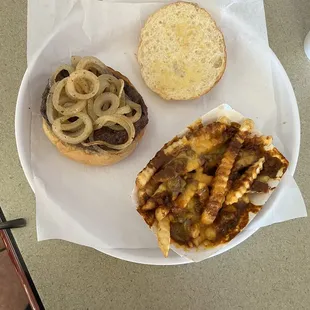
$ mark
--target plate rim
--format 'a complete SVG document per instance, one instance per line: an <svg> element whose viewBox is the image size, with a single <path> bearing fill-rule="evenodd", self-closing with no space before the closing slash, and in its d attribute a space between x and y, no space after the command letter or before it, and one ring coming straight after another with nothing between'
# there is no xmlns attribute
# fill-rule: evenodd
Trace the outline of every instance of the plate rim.
<svg viewBox="0 0 310 310"><path fill-rule="evenodd" d="M52 39L60 32L62 28L66 26L68 19L56 28L54 32L50 34L39 49L37 51L33 57L31 62L27 68L23 77L18 93L15 111L15 136L18 155L23 170L27 180L33 192L35 193L31 163L31 159L26 157L26 142L21 133L26 126L31 127L31 121L27 125L27 121L22 113L23 109L23 98L25 94L26 88L30 73L35 65L38 58ZM292 113L292 118L296 120L294 136L296 140L296 148L292 154L292 158L287 172L293 176L297 166L300 149L300 119L297 101L291 82L283 66L278 58L268 44L250 32L245 32L257 41L261 41L263 45L266 45L266 49L273 61L280 70L282 74L283 82L289 86L287 90L291 98ZM134 249L106 249L102 250L96 249L112 257L135 263L151 265L178 265L192 263L192 261L181 256L175 257L158 259L156 258L150 259L146 256L135 255L131 254ZM240 244L254 234L259 228L255 228L250 231L233 246L229 247L225 247L221 250L217 251L212 257L223 253ZM140 249L138 250L151 251L149 250L158 252L158 249ZM264 217L266 217L269 213L267 211ZM30 130L29 139L31 135L31 128ZM276 204L277 199L272 203ZM235 20L235 22L240 23L240 22Z"/></svg>

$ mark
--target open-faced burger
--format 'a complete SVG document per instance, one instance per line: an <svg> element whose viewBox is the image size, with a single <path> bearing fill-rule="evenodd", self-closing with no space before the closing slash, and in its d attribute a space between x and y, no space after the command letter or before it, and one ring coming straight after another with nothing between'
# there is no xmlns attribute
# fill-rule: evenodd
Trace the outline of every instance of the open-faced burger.
<svg viewBox="0 0 310 310"><path fill-rule="evenodd" d="M148 121L148 111L143 99L127 77L107 66L95 57L87 57L71 56L71 65L61 65L50 78L42 97L41 112L43 119L43 128L46 135L62 154L76 161L91 165L108 165L118 162L132 153L143 135Z"/></svg>

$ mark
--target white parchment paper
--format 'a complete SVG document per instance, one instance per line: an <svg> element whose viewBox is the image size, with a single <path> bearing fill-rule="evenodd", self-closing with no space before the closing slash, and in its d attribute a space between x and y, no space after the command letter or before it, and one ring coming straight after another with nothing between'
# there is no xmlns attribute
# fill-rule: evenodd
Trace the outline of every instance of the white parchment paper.
<svg viewBox="0 0 310 310"><path fill-rule="evenodd" d="M274 97L269 54L265 52L267 48L263 3L261 0L239 0L201 1L200 5L209 10L223 32L226 40L228 59L226 72L220 83L208 94L202 98L191 102L165 102L147 89L141 77L135 54L137 49L140 30L148 15L158 9L165 1L155 3L75 0L29 0L28 17L28 60L33 62L29 83L29 99L32 103L31 146L32 156L31 161L34 180L37 208L37 231L39 240L55 238L63 239L100 249L111 248L156 248L156 240L137 213L130 197L136 175L154 155L161 146L194 120L212 109L225 102L244 115L253 119L260 130L265 134L277 134L283 119ZM39 110L41 94L51 73L61 63L68 63L72 54L97 56L108 65L128 76L144 98L149 108L150 121L144 137L134 153L128 158L118 164L107 167L90 167L77 163L61 156L43 134ZM257 215L261 218L252 229L297 217L306 216L305 208L298 188L293 179L288 176L286 181L281 185L290 189L274 202L272 216ZM287 200L288 191L290 197L296 197L294 210ZM281 148L275 144L290 159L290 150L285 150L285 142ZM252 32L258 36L253 38ZM57 34L50 38L51 33Z"/></svg>

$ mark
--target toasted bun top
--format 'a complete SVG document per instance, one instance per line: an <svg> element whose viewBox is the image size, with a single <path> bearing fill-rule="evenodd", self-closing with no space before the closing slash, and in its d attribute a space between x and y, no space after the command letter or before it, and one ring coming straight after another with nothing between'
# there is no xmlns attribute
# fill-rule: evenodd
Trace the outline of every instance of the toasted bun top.
<svg viewBox="0 0 310 310"><path fill-rule="evenodd" d="M141 32L139 49L138 50L138 61L141 66L142 77L149 88L165 99L184 100L196 98L210 91L223 75L226 65L226 52L224 39L222 33L217 27L215 22L207 11L201 8L196 4L184 2L178 2L163 7L148 18L147 22Z"/></svg>

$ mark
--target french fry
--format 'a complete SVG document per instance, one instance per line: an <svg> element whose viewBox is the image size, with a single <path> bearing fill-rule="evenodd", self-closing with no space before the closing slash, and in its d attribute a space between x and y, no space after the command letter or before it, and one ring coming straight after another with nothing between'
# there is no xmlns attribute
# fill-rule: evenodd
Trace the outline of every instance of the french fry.
<svg viewBox="0 0 310 310"><path fill-rule="evenodd" d="M156 203L151 197L141 208L141 210L145 211L152 210L156 208Z"/></svg>
<svg viewBox="0 0 310 310"><path fill-rule="evenodd" d="M229 137L223 134L228 125L218 122L216 122L209 125L205 126L201 132L198 136L193 136L188 138L184 136L167 145L162 150L164 154L168 156L172 154L176 155L177 154L184 149L185 146L190 145L193 151L194 151L198 154L206 153L217 145L222 143L226 141ZM152 161L138 174L136 180L136 184L138 189L142 189L150 180L152 177L160 167L155 167ZM188 163L187 171L191 171L196 169L200 166L200 162L198 157ZM159 151L154 159L156 158L161 151Z"/></svg>
<svg viewBox="0 0 310 310"><path fill-rule="evenodd" d="M250 145L254 145L266 147L270 146L272 144L273 138L270 136L259 136L255 135L255 136L250 137L246 139L245 140L245 146Z"/></svg>
<svg viewBox="0 0 310 310"><path fill-rule="evenodd" d="M190 172L195 170L201 166L201 161L196 154L193 157L188 160L186 167L186 172Z"/></svg>
<svg viewBox="0 0 310 310"><path fill-rule="evenodd" d="M159 187L159 183L154 181L152 178L146 185L144 189L147 195L149 196L153 196L153 195L158 188Z"/></svg>
<svg viewBox="0 0 310 310"><path fill-rule="evenodd" d="M170 247L170 221L169 216L166 216L166 217L159 221L158 220L157 227L157 233L158 245L162 252L165 257L168 257L168 255Z"/></svg>
<svg viewBox="0 0 310 310"><path fill-rule="evenodd" d="M179 208L185 208L189 202L196 193L198 189L198 182L194 181L187 184L184 191L180 194L176 200L175 199L174 205Z"/></svg>
<svg viewBox="0 0 310 310"><path fill-rule="evenodd" d="M199 119L197 120L187 127L190 133L200 130L203 126L203 124L201 120L202 119Z"/></svg>
<svg viewBox="0 0 310 310"><path fill-rule="evenodd" d="M225 200L225 196L227 192L228 181L233 165L245 139L249 132L254 126L253 120L246 119L242 123L238 133L233 137L224 155L218 168L217 168L213 182L210 198L202 214L201 219L202 223L206 225L212 224L215 219Z"/></svg>
<svg viewBox="0 0 310 310"><path fill-rule="evenodd" d="M164 149L164 153L167 155L169 155L173 153L176 153L177 150L180 150L184 148L184 146L188 145L188 141L186 137L185 136L181 138L180 138Z"/></svg>
<svg viewBox="0 0 310 310"><path fill-rule="evenodd" d="M206 237L204 238L210 241L214 241L216 239L217 233L215 227L213 225L211 225L209 226L205 229L204 235Z"/></svg>
<svg viewBox="0 0 310 310"><path fill-rule="evenodd" d="M155 213L155 217L157 221L160 221L167 216L170 210L168 207L162 206L160 206L156 208Z"/></svg>
<svg viewBox="0 0 310 310"><path fill-rule="evenodd" d="M196 180L201 183L203 183L207 186L211 184L213 177L203 173L203 169L202 168L198 168L195 173L194 178Z"/></svg>
<svg viewBox="0 0 310 310"><path fill-rule="evenodd" d="M239 154L238 159L237 159L233 168L233 171L238 171L243 168L247 167L255 163L259 158L259 154L256 152L252 150L244 150L242 149Z"/></svg>
<svg viewBox="0 0 310 310"><path fill-rule="evenodd" d="M161 193L162 193L167 190L167 188L165 184L163 183L161 183L158 187L154 193L152 197L153 197Z"/></svg>
<svg viewBox="0 0 310 310"><path fill-rule="evenodd" d="M137 210L139 214L143 217L144 221L148 224L149 227L152 227L154 223L155 219L155 216L153 211L144 211L140 209Z"/></svg>
<svg viewBox="0 0 310 310"><path fill-rule="evenodd" d="M205 240L205 238L201 233L200 235L192 240L192 241L195 246L196 247L198 248L201 243Z"/></svg>
<svg viewBox="0 0 310 310"><path fill-rule="evenodd" d="M155 196L166 191L167 188L165 184L163 183L159 185L159 186L153 195L141 208L141 209L145 211L147 210L151 210L155 208L156 206Z"/></svg>
<svg viewBox="0 0 310 310"><path fill-rule="evenodd" d="M221 123L226 125L230 125L231 123L230 119L228 117L224 116L220 117L219 117L217 121Z"/></svg>
<svg viewBox="0 0 310 310"><path fill-rule="evenodd" d="M265 157L261 157L258 161L248 168L244 174L242 175L240 179L236 181L236 185L229 191L226 197L225 203L228 205L236 203L247 191L251 186L258 175L263 168L263 165L265 161Z"/></svg>
<svg viewBox="0 0 310 310"><path fill-rule="evenodd" d="M143 189L157 171L159 169L164 165L171 161L173 158L172 153L175 157L188 143L186 136L181 138L176 137L173 141L167 143L155 156L148 164L138 175L136 179L136 185L139 189Z"/></svg>
<svg viewBox="0 0 310 310"><path fill-rule="evenodd" d="M252 165L260 159L261 157L258 151L252 148L254 146L257 148L261 147L266 150L269 148L272 142L272 137L270 136L250 136L252 137L247 137L244 142L244 145L240 152L233 168L233 172L248 167Z"/></svg>
<svg viewBox="0 0 310 310"><path fill-rule="evenodd" d="M141 171L138 175L136 179L136 184L138 188L138 189L142 189L149 181L156 171L156 169L155 167L151 167L147 166L146 168Z"/></svg>
<svg viewBox="0 0 310 310"><path fill-rule="evenodd" d="M206 126L200 131L199 135L193 135L193 136L189 138L189 144L192 150L198 155L207 153L208 152L215 147L220 144L224 143L229 137L226 135L224 133L227 127L228 126L224 124L219 122L215 122Z"/></svg>
<svg viewBox="0 0 310 310"><path fill-rule="evenodd" d="M141 206L145 204L147 200L148 196L146 192L143 190L138 190L138 193L137 194L139 206Z"/></svg>

